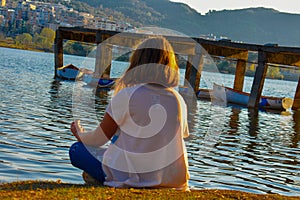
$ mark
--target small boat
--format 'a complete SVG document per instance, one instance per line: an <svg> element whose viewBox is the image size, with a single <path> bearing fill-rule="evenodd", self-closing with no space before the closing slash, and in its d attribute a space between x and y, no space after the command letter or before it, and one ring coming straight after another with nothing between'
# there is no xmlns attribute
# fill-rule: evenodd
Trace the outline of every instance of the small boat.
<svg viewBox="0 0 300 200"><path fill-rule="evenodd" d="M72 64L68 64L68 65L63 66L57 69L57 76L62 79L73 80L75 80L78 74L80 69Z"/></svg>
<svg viewBox="0 0 300 200"><path fill-rule="evenodd" d="M88 73L85 73L85 71L81 71L79 76L81 77L80 80L81 80L85 83L90 86L97 86L99 88L108 88L112 87L115 83L116 79L114 78L100 78L94 75L94 73L89 71Z"/></svg>
<svg viewBox="0 0 300 200"><path fill-rule="evenodd" d="M249 100L250 94L245 92L239 91L236 90L231 88L216 84L214 84L213 89L213 96L214 100L237 104L244 106L247 106ZM283 110L287 110L291 108L293 104L293 100L291 98L283 97L282 97L261 96L258 107L260 108L267 109Z"/></svg>
<svg viewBox="0 0 300 200"><path fill-rule="evenodd" d="M115 79L97 78L99 77L94 76L94 72L91 70L77 67L72 64L69 64L57 69L57 76L62 79L71 80L76 80L74 79L80 80L88 84L89 85L98 85L98 87L104 87L102 88L113 87L111 86L115 83Z"/></svg>
<svg viewBox="0 0 300 200"><path fill-rule="evenodd" d="M94 85L99 87L97 88L109 88L113 86L115 82L116 79L104 78L99 78L95 76L93 71L88 69L80 68L77 67L72 64L69 64L57 69L57 76L62 79L70 80L74 80L76 79L84 82L88 84L89 85Z"/></svg>

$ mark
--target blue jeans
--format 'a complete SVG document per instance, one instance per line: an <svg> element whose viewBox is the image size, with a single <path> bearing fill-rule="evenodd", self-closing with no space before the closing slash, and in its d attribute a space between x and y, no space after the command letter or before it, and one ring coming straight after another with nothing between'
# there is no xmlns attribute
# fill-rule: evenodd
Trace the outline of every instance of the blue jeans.
<svg viewBox="0 0 300 200"><path fill-rule="evenodd" d="M71 162L72 165L86 172L91 176L100 182L103 183L105 179L105 174L102 167L102 163L96 158L96 156L91 153L93 151L87 149L85 145L81 142L76 142L70 147L69 151L69 155Z"/></svg>

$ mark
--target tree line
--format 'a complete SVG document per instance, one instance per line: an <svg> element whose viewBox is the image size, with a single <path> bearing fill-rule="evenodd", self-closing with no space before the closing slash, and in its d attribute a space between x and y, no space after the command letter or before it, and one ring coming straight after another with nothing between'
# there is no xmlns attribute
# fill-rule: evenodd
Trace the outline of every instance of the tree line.
<svg viewBox="0 0 300 200"><path fill-rule="evenodd" d="M29 33L23 33L16 36L15 38L11 37L7 37L2 33L0 33L0 46L20 49L31 50L36 50L48 52L54 52L53 46L55 38L55 31L49 28L43 28L40 33L35 32L33 36ZM67 54L82 56L87 56L94 49L94 45L87 44L79 42L69 40L65 40L67 41L64 41L64 53Z"/></svg>
<svg viewBox="0 0 300 200"><path fill-rule="evenodd" d="M5 37L3 33L0 33L1 35L0 36L1 46L7 47L11 47L21 49L33 49L45 51L49 52L53 52L53 45L55 37L55 31L49 28L43 28L40 33L36 33L32 35L28 33L23 33L18 35L14 38L10 37Z"/></svg>

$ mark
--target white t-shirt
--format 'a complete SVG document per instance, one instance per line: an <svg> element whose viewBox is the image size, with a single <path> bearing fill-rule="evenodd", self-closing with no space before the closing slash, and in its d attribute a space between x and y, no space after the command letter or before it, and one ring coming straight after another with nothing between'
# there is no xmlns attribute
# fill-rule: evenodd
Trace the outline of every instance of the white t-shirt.
<svg viewBox="0 0 300 200"><path fill-rule="evenodd" d="M187 121L187 110L186 105L182 97L173 89L160 86L158 85L145 84L123 89L117 95L113 97L107 108L106 112L112 117L119 127L117 131L118 138L114 144L110 144L108 148L104 153L102 162L104 171L106 175L105 185L115 187L143 187L166 188L174 188L184 190L188 190L188 179L189 179L187 154L185 144L183 138L189 136Z"/></svg>

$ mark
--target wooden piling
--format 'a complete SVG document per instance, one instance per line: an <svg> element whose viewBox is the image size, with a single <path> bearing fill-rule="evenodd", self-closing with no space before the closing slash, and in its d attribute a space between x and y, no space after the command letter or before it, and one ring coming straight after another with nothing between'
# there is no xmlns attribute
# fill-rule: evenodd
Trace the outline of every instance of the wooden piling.
<svg viewBox="0 0 300 200"><path fill-rule="evenodd" d="M193 58L190 54L188 57L188 59L186 65L185 76L185 80L183 81L189 80L191 76L191 70L193 66L192 67L192 62Z"/></svg>
<svg viewBox="0 0 300 200"><path fill-rule="evenodd" d="M258 50L258 65L256 69L254 78L252 86L248 104L248 107L253 108L257 108L258 106L261 95L263 88L264 83L268 67L266 61L266 56L265 52L260 50L259 52Z"/></svg>
<svg viewBox="0 0 300 200"><path fill-rule="evenodd" d="M96 58L95 71L95 76L100 78L101 77L106 78L110 78L110 69L112 58L112 47L107 44L100 44L98 45L97 46Z"/></svg>
<svg viewBox="0 0 300 200"><path fill-rule="evenodd" d="M201 76L201 74L203 66L203 59L201 46L197 45L195 47L195 51L194 55L190 55L188 56L188 60L186 68L185 78L189 83L192 88L193 88L196 94L199 89L200 82Z"/></svg>
<svg viewBox="0 0 300 200"><path fill-rule="evenodd" d="M239 91L243 91L244 80L245 76L246 68L246 61L244 60L239 59L237 62L236 67L235 78L234 83L234 87L233 87L234 89Z"/></svg>
<svg viewBox="0 0 300 200"><path fill-rule="evenodd" d="M54 43L54 58L55 62L54 69L54 78L57 78L57 69L63 66L63 38L61 36L59 28L57 31L56 29L56 35Z"/></svg>

